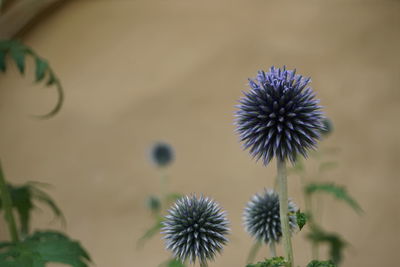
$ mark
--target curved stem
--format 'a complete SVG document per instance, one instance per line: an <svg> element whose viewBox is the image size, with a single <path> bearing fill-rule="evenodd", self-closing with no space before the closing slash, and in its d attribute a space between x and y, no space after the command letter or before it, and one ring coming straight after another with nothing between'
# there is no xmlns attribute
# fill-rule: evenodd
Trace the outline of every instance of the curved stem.
<svg viewBox="0 0 400 267"><path fill-rule="evenodd" d="M293 254L291 240L289 225L288 210L288 199L287 180L286 165L285 161L277 159L278 184L279 199L280 207L280 216L282 231L282 236L284 251L285 258L288 262L288 267L293 267Z"/></svg>
<svg viewBox="0 0 400 267"><path fill-rule="evenodd" d="M8 226L12 242L18 242L19 240L17 229L14 217L12 210L12 203L10 195L7 186L4 175L2 170L1 163L0 164L0 193L2 204L2 205L4 212L4 217Z"/></svg>
<svg viewBox="0 0 400 267"><path fill-rule="evenodd" d="M271 258L277 257L276 256L276 249L275 242L272 241L270 242L269 243L270 254Z"/></svg>

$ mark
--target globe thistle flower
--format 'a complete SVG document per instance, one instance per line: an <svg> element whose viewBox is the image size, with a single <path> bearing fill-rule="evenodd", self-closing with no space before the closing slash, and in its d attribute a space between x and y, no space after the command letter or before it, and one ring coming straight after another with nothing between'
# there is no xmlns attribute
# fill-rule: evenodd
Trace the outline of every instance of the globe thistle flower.
<svg viewBox="0 0 400 267"><path fill-rule="evenodd" d="M255 194L248 203L244 211L244 220L245 228L248 233L259 241L263 241L266 243L275 242L279 242L282 236L279 206L279 196L274 190L269 189L260 194ZM292 233L297 227L295 212L298 210L295 204L290 200L288 201L289 219L289 226Z"/></svg>
<svg viewBox="0 0 400 267"><path fill-rule="evenodd" d="M250 148L250 154L258 160L262 158L264 165L267 165L274 156L281 160L289 159L293 164L299 153L305 157L307 156L307 150L316 147L316 143L320 136L320 131L323 127L322 123L323 117L319 103L310 87L307 87L310 82L310 78L306 78L297 74L295 70L289 70L271 67L269 72L259 71L255 81L249 78L250 92L244 92L244 96L239 102L236 118L237 131L240 136L240 140L244 142L244 149Z"/></svg>
<svg viewBox="0 0 400 267"><path fill-rule="evenodd" d="M174 158L174 154L173 149L169 144L161 142L157 142L159 143L154 144L151 149L150 154L151 161L158 167L163 167L167 166L172 162Z"/></svg>
<svg viewBox="0 0 400 267"><path fill-rule="evenodd" d="M229 230L228 225L228 221L225 214L216 202L206 197L200 196L199 198L194 195L183 197L177 201L173 207L168 212L163 223L163 232L166 243L166 248L172 251L175 257L183 262L187 259L194 264L197 258L202 266L206 266L207 260L213 260L217 252L220 253L224 244L228 241L226 237Z"/></svg>

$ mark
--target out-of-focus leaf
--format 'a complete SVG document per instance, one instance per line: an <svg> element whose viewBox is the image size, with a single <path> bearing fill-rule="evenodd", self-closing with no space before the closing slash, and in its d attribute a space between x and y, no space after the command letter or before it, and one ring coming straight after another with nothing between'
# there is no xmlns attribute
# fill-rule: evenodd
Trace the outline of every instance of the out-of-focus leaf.
<svg viewBox="0 0 400 267"><path fill-rule="evenodd" d="M144 235L139 239L137 243L138 247L142 247L146 241L150 239L156 234L160 231L163 225L162 222L163 222L163 218L159 217L154 225L144 233Z"/></svg>
<svg viewBox="0 0 400 267"><path fill-rule="evenodd" d="M299 225L299 230L301 231L304 226L307 222L307 215L304 213L300 212L300 211L299 209L296 213L296 220L298 227Z"/></svg>
<svg viewBox="0 0 400 267"><path fill-rule="evenodd" d="M322 261L314 260L310 262L307 266L308 267L336 267L336 263L335 265L334 262L330 260L328 261Z"/></svg>
<svg viewBox="0 0 400 267"><path fill-rule="evenodd" d="M362 213L363 211L359 204L349 195L344 187L335 185L331 183L311 183L306 186L305 191L308 195L318 192L323 192L328 193L332 195L338 199L344 201L358 213Z"/></svg>
<svg viewBox="0 0 400 267"><path fill-rule="evenodd" d="M253 262L254 261L256 257L258 252L260 249L262 245L262 242L258 241L256 241L251 247L249 252L248 255L246 262L249 263Z"/></svg>
<svg viewBox="0 0 400 267"><path fill-rule="evenodd" d="M319 172L323 172L331 170L337 168L338 164L337 162L333 161L326 161L328 162L324 162L320 163L319 168Z"/></svg>
<svg viewBox="0 0 400 267"><path fill-rule="evenodd" d="M91 260L88 254L78 241L72 240L62 233L51 231L47 231L45 232L37 232L18 243L9 243L3 244L0 250L0 266L9 267L20 267L24 266L28 267L45 267L48 262L68 264L73 267L88 267Z"/></svg>
<svg viewBox="0 0 400 267"><path fill-rule="evenodd" d="M47 193L46 193L37 187L43 184L30 182L20 186L8 185L8 188L13 205L13 208L17 211L19 218L20 231L23 235L27 235L29 232L30 220L32 211L35 207L34 202L35 200L41 202L45 204L51 209L56 218L60 218L65 225L65 219L61 211L56 204ZM2 208L0 200L0 209Z"/></svg>
<svg viewBox="0 0 400 267"><path fill-rule="evenodd" d="M330 233L325 231L320 228L314 227L312 227L310 232L307 236L311 241L317 244L322 243L327 243L329 246L329 252L331 260L336 264L338 264L342 261L343 257L343 251L344 249L347 245L348 244L339 234L335 233Z"/></svg>
<svg viewBox="0 0 400 267"><path fill-rule="evenodd" d="M180 261L176 259L172 259L168 260L160 264L159 267L186 267L186 265Z"/></svg>
<svg viewBox="0 0 400 267"><path fill-rule="evenodd" d="M55 86L57 91L58 98L55 107L48 113L44 115L35 116L43 119L52 117L59 112L62 106L64 98L64 93L63 88L59 80L52 69L48 64L47 61L40 57L30 48L24 45L20 42L15 40L0 40L0 71L6 72L6 55L9 54L16 64L19 71L22 75L25 71L25 59L27 55L31 56L35 61L35 80L40 81L44 79L47 72L49 77L46 83L46 86Z"/></svg>
<svg viewBox="0 0 400 267"><path fill-rule="evenodd" d="M283 257L275 257L273 258L264 260L266 261L255 263L257 264L249 264L245 266L247 267L276 267L287 266L287 262L288 263Z"/></svg>
<svg viewBox="0 0 400 267"><path fill-rule="evenodd" d="M54 214L56 218L60 219L65 226L66 222L65 218L61 210L48 194L37 187L35 187L31 185L30 187L32 194L33 199L34 199L45 204L51 209Z"/></svg>
<svg viewBox="0 0 400 267"><path fill-rule="evenodd" d="M12 47L11 45L10 52L11 56L17 66L18 69L21 74L24 74L25 70L25 56L27 52L27 50L25 47L18 45L20 44L15 43Z"/></svg>
<svg viewBox="0 0 400 267"><path fill-rule="evenodd" d="M35 60L36 65L36 69L35 73L36 79L37 82L43 80L43 79L45 76L46 72L48 69L48 65L47 61L44 60L38 57Z"/></svg>

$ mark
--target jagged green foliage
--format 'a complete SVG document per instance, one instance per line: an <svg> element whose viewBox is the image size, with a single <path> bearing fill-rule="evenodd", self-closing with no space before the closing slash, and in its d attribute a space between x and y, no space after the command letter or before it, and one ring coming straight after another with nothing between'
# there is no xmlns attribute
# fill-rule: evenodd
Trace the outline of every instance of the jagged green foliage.
<svg viewBox="0 0 400 267"><path fill-rule="evenodd" d="M249 264L245 266L247 267L276 267L287 266L288 262L282 257L275 257L273 258L264 260L266 261L255 263L257 264Z"/></svg>
<svg viewBox="0 0 400 267"><path fill-rule="evenodd" d="M310 195L319 192L323 192L328 193L332 195L338 199L344 201L358 213L362 213L363 211L359 204L349 195L347 191L343 186L339 186L332 183L311 183L306 186L305 190L306 194Z"/></svg>
<svg viewBox="0 0 400 267"><path fill-rule="evenodd" d="M330 260L328 261L322 261L314 260L310 262L307 266L308 267L336 267L336 263L335 265L334 262Z"/></svg>
<svg viewBox="0 0 400 267"><path fill-rule="evenodd" d="M55 86L58 94L58 99L56 104L54 108L48 113L38 117L45 118L49 118L58 113L62 106L64 97L62 85L54 72L46 60L37 55L30 47L26 46L20 42L15 40L0 40L0 71L6 72L7 68L7 64L6 64L8 56L13 60L21 74L25 74L26 62L26 57L28 56L32 57L35 63L35 79L37 83L46 79L45 84L47 86Z"/></svg>
<svg viewBox="0 0 400 267"><path fill-rule="evenodd" d="M311 241L317 244L325 243L328 244L329 248L329 254L331 259L335 264L339 264L342 261L343 257L343 251L344 249L347 245L348 244L339 234L335 233L327 232L318 227L312 227L310 232L307 236Z"/></svg>
<svg viewBox="0 0 400 267"><path fill-rule="evenodd" d="M178 260L176 259L172 259L170 260L169 260L159 265L159 267L185 267L187 266Z"/></svg>
<svg viewBox="0 0 400 267"><path fill-rule="evenodd" d="M20 242L15 243L5 242L0 243L0 266L5 267L20 267L24 266L39 267L45 267L47 263L62 263L74 267L87 267L91 260L89 255L79 242L72 240L62 233L51 231L44 232L37 232Z"/></svg>
<svg viewBox="0 0 400 267"><path fill-rule="evenodd" d="M307 222L307 215L299 210L296 213L296 220L298 227L299 225L299 230L303 230L302 229Z"/></svg>
<svg viewBox="0 0 400 267"><path fill-rule="evenodd" d="M8 184L7 188L8 188L10 195L13 209L18 213L19 219L20 232L24 236L29 234L29 230L31 215L35 207L35 203L41 202L49 207L54 214L55 217L61 219L65 225L65 219L62 212L56 204L47 193L40 188L41 187L45 186L45 184L34 182L30 182L19 186ZM0 209L2 209L2 204L0 199Z"/></svg>

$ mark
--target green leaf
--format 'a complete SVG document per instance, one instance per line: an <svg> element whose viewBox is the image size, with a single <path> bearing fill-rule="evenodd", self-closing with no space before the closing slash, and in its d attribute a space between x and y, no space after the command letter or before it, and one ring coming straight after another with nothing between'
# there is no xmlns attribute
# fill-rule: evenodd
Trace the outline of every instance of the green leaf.
<svg viewBox="0 0 400 267"><path fill-rule="evenodd" d="M283 257L275 257L273 258L264 260L266 261L255 263L257 264L249 264L245 266L247 267L276 267L287 266L287 262L288 263Z"/></svg>
<svg viewBox="0 0 400 267"><path fill-rule="evenodd" d="M329 260L330 261L322 261L314 260L310 262L307 266L308 267L336 267L336 266L333 261Z"/></svg>
<svg viewBox="0 0 400 267"><path fill-rule="evenodd" d="M313 242L317 244L322 243L327 243L329 246L329 252L331 260L336 264L338 264L342 261L344 248L346 247L348 243L338 234L337 233L333 233L327 232L318 227L312 227L311 230L310 234L307 235L307 238L311 240Z"/></svg>
<svg viewBox="0 0 400 267"><path fill-rule="evenodd" d="M144 245L145 241L149 240L151 238L160 231L163 225L163 218L159 217L161 218L158 218L155 224L149 229L145 232L143 236L139 239L137 243L138 247L142 247Z"/></svg>
<svg viewBox="0 0 400 267"><path fill-rule="evenodd" d="M185 264L184 264L180 261L176 259L171 259L169 260L168 260L160 264L159 267L186 267Z"/></svg>
<svg viewBox="0 0 400 267"><path fill-rule="evenodd" d="M45 185L43 184L31 182L27 182L29 183L19 186L15 186L8 183L8 188L13 206L18 214L19 218L20 232L24 235L29 235L29 230L31 214L35 207L34 202L36 201L41 202L45 204L51 209L55 216L55 217L60 219L65 225L65 219L62 212L48 194L41 190L39 187ZM0 200L0 209L2 209L1 202Z"/></svg>
<svg viewBox="0 0 400 267"><path fill-rule="evenodd" d="M71 240L65 235L61 233L53 231L48 231L44 232L37 232L27 238L19 243L11 243L1 248L0 253L0 266L15 267L21 266L44 267L48 263L63 263L75 267L88 267L91 260L88 254L78 241Z"/></svg>
<svg viewBox="0 0 400 267"><path fill-rule="evenodd" d="M260 241L256 241L252 246L248 254L248 256L246 262L249 263L253 262L255 259L257 254L261 247L263 243Z"/></svg>
<svg viewBox="0 0 400 267"><path fill-rule="evenodd" d="M305 191L306 193L310 195L317 192L323 192L331 194L338 199L344 201L358 213L360 214L364 212L363 211L359 204L349 195L344 187L335 185L331 183L311 183L306 186Z"/></svg>
<svg viewBox="0 0 400 267"><path fill-rule="evenodd" d="M16 44L12 46L11 45L10 52L12 58L15 62L20 73L23 74L24 74L25 68L25 57L27 50L25 47L18 45L20 44Z"/></svg>
<svg viewBox="0 0 400 267"><path fill-rule="evenodd" d="M42 81L45 77L48 72L50 76L46 82L46 86L55 86L57 91L57 102L54 108L48 113L37 117L43 119L49 118L53 116L59 112L63 104L64 98L64 91L62 86L59 80L47 62L47 61L40 57L30 48L15 40L0 40L0 71L6 72L6 55L9 54L16 64L19 71L22 75L25 71L25 59L26 55L31 56L35 61L35 81Z"/></svg>
<svg viewBox="0 0 400 267"><path fill-rule="evenodd" d="M48 69L48 65L47 61L42 59L38 57L37 56L35 60L36 64L36 69L35 73L36 79L37 82L43 80L43 79L45 76L46 72Z"/></svg>
<svg viewBox="0 0 400 267"><path fill-rule="evenodd" d="M299 209L296 213L296 219L297 225L299 226L300 232L304 226L307 222L307 215L304 213L300 212L300 211Z"/></svg>

